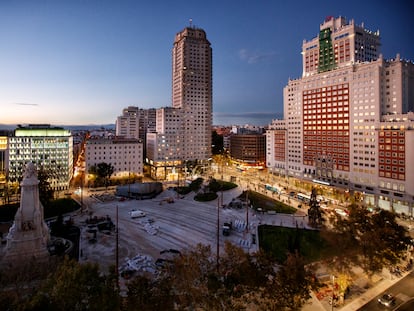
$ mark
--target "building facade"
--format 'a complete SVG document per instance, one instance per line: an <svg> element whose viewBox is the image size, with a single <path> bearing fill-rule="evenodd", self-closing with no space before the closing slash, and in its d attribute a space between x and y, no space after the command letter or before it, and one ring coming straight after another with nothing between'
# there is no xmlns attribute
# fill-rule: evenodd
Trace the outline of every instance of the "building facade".
<svg viewBox="0 0 414 311"><path fill-rule="evenodd" d="M122 110L122 115L117 117L116 122L116 136L121 136L127 138L131 138L138 139L143 142L143 162L146 157L146 137L147 133L154 133L156 130L156 109L154 108L145 109L139 108L135 106L130 106Z"/></svg>
<svg viewBox="0 0 414 311"><path fill-rule="evenodd" d="M230 154L231 158L239 163L239 164L244 165L260 167L265 167L266 157L265 153L266 145L266 136L261 134L239 134L237 135L232 135L230 138Z"/></svg>
<svg viewBox="0 0 414 311"><path fill-rule="evenodd" d="M8 170L8 155L9 151L8 144L8 133L4 133L0 132L0 197L3 197L6 185Z"/></svg>
<svg viewBox="0 0 414 311"><path fill-rule="evenodd" d="M363 193L366 203L390 210L412 215L414 199L414 175L407 174L411 170L407 156L412 151L414 124L413 112L414 98L414 63L402 59L397 55L395 59L385 60L379 53L380 41L378 32L372 32L356 25L351 21L348 25L342 17L328 19L321 25L319 36L308 42L304 41L302 50L303 60L303 73L302 78L289 81L284 90L284 120L274 120L267 131L267 166L273 171L283 175L297 177L342 187Z"/></svg>
<svg viewBox="0 0 414 311"><path fill-rule="evenodd" d="M142 140L144 142L146 137L146 133L151 132L155 132L156 122L156 109L154 108L145 109L139 108L135 106L130 106L122 110L122 115L117 117L116 124L116 136L122 136L126 138L133 138Z"/></svg>
<svg viewBox="0 0 414 311"><path fill-rule="evenodd" d="M176 34L172 51L172 107L156 109L156 132L147 134L147 152L146 161L151 167L151 175L158 179L167 178L171 174L175 176L177 168L181 168L188 161L194 161L207 164L211 154L212 126L212 49L204 30L191 26Z"/></svg>
<svg viewBox="0 0 414 311"><path fill-rule="evenodd" d="M212 49L204 30L194 27L186 27L184 30L176 34L172 52L172 107L182 109L182 125L184 130L184 134L182 144L182 154L183 160L206 160L211 157L212 105Z"/></svg>
<svg viewBox="0 0 414 311"><path fill-rule="evenodd" d="M105 163L110 164L114 167L114 171L111 177L127 177L131 174L139 175L143 175L143 145L141 141L133 138L128 138L118 137L108 138L97 137L88 139L85 146L85 169L88 173L91 167L100 163Z"/></svg>
<svg viewBox="0 0 414 311"><path fill-rule="evenodd" d="M70 131L59 127L53 127L49 125L29 125L25 127L20 127L16 129L13 136L9 137L9 146L8 173L10 182L19 182L22 178L25 165L29 162L33 162L37 169L44 170L48 177L48 181L52 189L57 191L69 189L69 184L73 174L73 139Z"/></svg>

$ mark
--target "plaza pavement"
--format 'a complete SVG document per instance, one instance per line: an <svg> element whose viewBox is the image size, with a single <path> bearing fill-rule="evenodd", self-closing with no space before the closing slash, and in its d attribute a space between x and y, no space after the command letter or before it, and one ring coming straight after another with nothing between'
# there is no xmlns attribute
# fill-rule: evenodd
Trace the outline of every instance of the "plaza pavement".
<svg viewBox="0 0 414 311"><path fill-rule="evenodd" d="M184 249L200 243L210 245L213 253L215 253L217 242L217 199L210 202L201 203L193 200L194 193L178 197L174 191L166 190L154 199L139 201L135 200L100 202L90 197L84 200L89 210L74 217L75 222L82 227L82 234L80 262L98 262L102 268L107 268L115 263L116 234L97 234L97 243L88 243L91 236L87 231L86 219L91 216L104 217L109 216L116 224L116 206L118 206L118 214L120 235L119 240L119 265L122 266L127 260L141 255L145 262L157 259L160 255L160 251L167 249ZM299 209L295 215L269 214L256 213L249 209L249 231L248 235L242 224L246 222L246 209L238 209L220 208L220 224L219 238L220 252L224 251L224 241L228 240L252 253L259 249L258 240L256 244L252 244L250 234L255 232L257 237L257 227L261 224L289 227L309 228L305 211ZM384 278L357 297L345 300L346 305L334 309L347 311L356 310L375 297L399 280L399 278L390 279ZM312 292L310 301L301 309L305 311L330 310L333 308L327 303L327 298L321 301L317 298L316 293ZM218 195L223 205L227 205L241 194L243 190L238 187ZM235 228L227 238L222 235L221 226L226 221L232 221L234 225L238 224L240 228ZM148 216L132 220L128 213L133 209L143 210ZM150 225L155 231L148 230L148 218L154 219L154 223ZM174 203L167 203L169 199L174 199Z"/></svg>

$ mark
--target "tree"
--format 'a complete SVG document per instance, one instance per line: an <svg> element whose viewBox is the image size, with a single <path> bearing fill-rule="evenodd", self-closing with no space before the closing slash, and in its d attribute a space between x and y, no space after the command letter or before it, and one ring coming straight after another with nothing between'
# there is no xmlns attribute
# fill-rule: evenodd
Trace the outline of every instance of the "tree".
<svg viewBox="0 0 414 311"><path fill-rule="evenodd" d="M379 212L373 214L370 218L370 225L368 229L362 232L360 240L362 248L363 258L363 265L367 271L374 273L380 271L385 267L389 267L396 264L405 256L407 248L410 242L406 229L397 223L395 214L386 210L382 210Z"/></svg>
<svg viewBox="0 0 414 311"><path fill-rule="evenodd" d="M192 181L190 185L189 186L192 192L193 191L195 192L199 191L200 188L203 182L203 178L200 177L196 179L197 180Z"/></svg>
<svg viewBox="0 0 414 311"><path fill-rule="evenodd" d="M95 165L91 166L88 171L89 174L93 176L92 179L96 178L97 179L97 183L101 183L102 180L105 187L107 187L109 183L109 181L114 171L114 167L110 164L103 162L102 162Z"/></svg>
<svg viewBox="0 0 414 311"><path fill-rule="evenodd" d="M277 289L277 300L280 310L286 309L293 310L300 310L303 305L310 297L310 290L316 285L314 281L312 270L306 269L303 258L297 253L289 253L286 262L280 268L276 277L274 289Z"/></svg>
<svg viewBox="0 0 414 311"><path fill-rule="evenodd" d="M215 129L212 133L212 154L218 154L222 153L223 149L223 135L219 135Z"/></svg>
<svg viewBox="0 0 414 311"><path fill-rule="evenodd" d="M115 286L115 275L111 274L107 276L101 274L97 264L80 264L72 260L66 259L58 268L55 273L52 273L43 284L40 289L30 300L24 309L26 310L89 310L118 310L121 302Z"/></svg>
<svg viewBox="0 0 414 311"><path fill-rule="evenodd" d="M221 183L216 180L217 179L212 178L209 183L208 187L211 192L216 192L220 191L222 187Z"/></svg>
<svg viewBox="0 0 414 311"><path fill-rule="evenodd" d="M110 179L114 171L114 167L110 164L102 162L103 163L98 163L97 167L97 171L98 175L99 176L104 179L105 187L107 187Z"/></svg>
<svg viewBox="0 0 414 311"><path fill-rule="evenodd" d="M317 200L317 192L316 188L312 188L311 196L310 201L310 207L308 211L308 215L310 224L315 227L321 226L323 221L322 212L319 203Z"/></svg>
<svg viewBox="0 0 414 311"><path fill-rule="evenodd" d="M91 166L90 166L88 170L88 183L92 184L94 187L95 185L95 183L98 176L97 170L97 166L95 165Z"/></svg>
<svg viewBox="0 0 414 311"><path fill-rule="evenodd" d="M168 275L171 281L172 288L175 295L176 304L181 308L195 309L200 308L207 310L216 309L217 301L214 292L215 287L211 287L211 279L212 277L216 278L216 267L213 255L212 255L210 246L199 244L194 248L183 252L181 256L176 259L170 269Z"/></svg>
<svg viewBox="0 0 414 311"><path fill-rule="evenodd" d="M1 310L32 310L26 306L29 297L35 295L39 288L39 280L43 280L46 279L47 275L56 269L59 260L55 257L52 257L47 260L38 260L33 257L24 257L17 259L13 262L8 264L3 264L0 270L0 302Z"/></svg>
<svg viewBox="0 0 414 311"><path fill-rule="evenodd" d="M54 196L54 191L50 185L49 180L49 175L47 171L41 168L42 169L39 169L37 173L37 177L39 181L39 199L43 206L47 206Z"/></svg>
<svg viewBox="0 0 414 311"><path fill-rule="evenodd" d="M405 228L399 225L396 221L395 215L388 211L382 210L377 213L371 213L363 205L354 203L349 206L349 214L348 218L339 217L334 221L333 234L335 240L331 241L337 245L341 245L341 256L336 257L335 264L343 271L348 268L350 264L360 265L367 273L372 275L386 267L394 265L403 257L410 242Z"/></svg>

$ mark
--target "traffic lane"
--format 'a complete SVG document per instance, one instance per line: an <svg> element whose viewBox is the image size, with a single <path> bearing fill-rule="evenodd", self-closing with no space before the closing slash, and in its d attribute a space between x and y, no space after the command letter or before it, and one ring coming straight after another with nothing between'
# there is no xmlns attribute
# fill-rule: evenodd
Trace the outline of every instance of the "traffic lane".
<svg viewBox="0 0 414 311"><path fill-rule="evenodd" d="M387 309L378 304L378 299L386 293L392 294L396 299L396 303L393 309L414 297L414 272L412 272L406 276L389 288L380 294L376 296L369 302L357 310L363 311L374 310L381 308ZM409 310L414 310L414 309L406 309Z"/></svg>

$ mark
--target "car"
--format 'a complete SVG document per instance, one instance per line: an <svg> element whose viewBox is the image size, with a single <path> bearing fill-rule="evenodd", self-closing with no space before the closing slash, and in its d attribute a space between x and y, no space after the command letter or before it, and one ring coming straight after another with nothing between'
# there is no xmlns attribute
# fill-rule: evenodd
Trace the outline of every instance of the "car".
<svg viewBox="0 0 414 311"><path fill-rule="evenodd" d="M131 219L132 218L139 218L144 217L147 215L142 211L138 210L134 210L130 212Z"/></svg>
<svg viewBox="0 0 414 311"><path fill-rule="evenodd" d="M336 214L341 215L339 216L345 217L349 215L343 210L338 208L337 208L335 210Z"/></svg>
<svg viewBox="0 0 414 311"><path fill-rule="evenodd" d="M390 307L394 306L396 301L395 297L391 294L389 293L385 293L387 294L384 294L380 297L378 299L378 303L386 307Z"/></svg>

